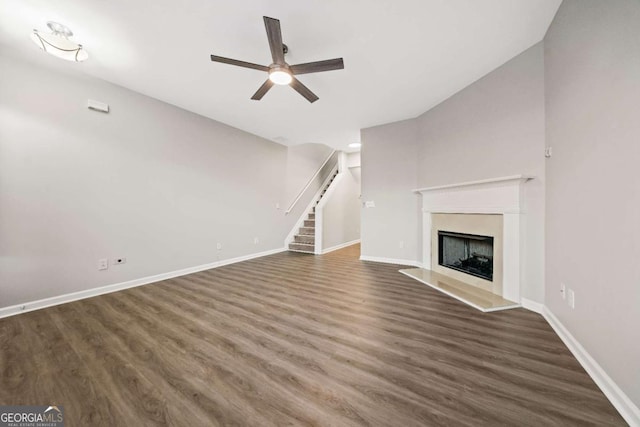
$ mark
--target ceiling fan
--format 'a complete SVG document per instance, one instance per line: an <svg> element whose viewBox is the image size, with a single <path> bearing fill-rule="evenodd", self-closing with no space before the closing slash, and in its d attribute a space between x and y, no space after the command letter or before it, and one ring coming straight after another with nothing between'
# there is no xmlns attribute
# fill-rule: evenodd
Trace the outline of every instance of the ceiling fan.
<svg viewBox="0 0 640 427"><path fill-rule="evenodd" d="M285 55L288 51L288 47L283 43L279 19L270 18L263 16L273 61L272 65L266 66L219 56L211 55L211 60L217 62L269 72L268 78L250 99L255 100L260 100L269 90L274 84L283 85L288 84L311 103L316 102L319 98L296 78L296 75L320 72L340 69L344 68L343 58L339 58L294 65L290 65L285 62Z"/></svg>

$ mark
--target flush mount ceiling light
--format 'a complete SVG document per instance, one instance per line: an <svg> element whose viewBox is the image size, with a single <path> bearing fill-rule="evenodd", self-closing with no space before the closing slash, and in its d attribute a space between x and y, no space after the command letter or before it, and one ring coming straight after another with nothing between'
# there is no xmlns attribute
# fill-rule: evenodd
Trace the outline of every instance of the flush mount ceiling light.
<svg viewBox="0 0 640 427"><path fill-rule="evenodd" d="M46 52L56 57L70 61L80 62L87 59L88 55L81 45L68 39L74 35L69 28L61 24L54 22L47 22L47 25L52 32L51 34L46 33L42 33L34 29L31 38L36 45Z"/></svg>
<svg viewBox="0 0 640 427"><path fill-rule="evenodd" d="M361 147L361 143L357 142L353 143L349 143L351 144L347 145L351 148L359 148Z"/></svg>

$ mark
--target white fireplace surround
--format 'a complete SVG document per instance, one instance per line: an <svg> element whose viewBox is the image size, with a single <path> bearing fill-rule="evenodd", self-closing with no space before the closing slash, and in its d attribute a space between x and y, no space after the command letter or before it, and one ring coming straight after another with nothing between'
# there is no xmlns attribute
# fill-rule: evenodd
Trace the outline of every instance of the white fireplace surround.
<svg viewBox="0 0 640 427"><path fill-rule="evenodd" d="M503 284L502 297L517 303L521 302L520 292L523 273L522 269L523 261L526 217L524 209L524 197L523 184L534 178L531 176L515 175L511 176L416 189L412 191L422 194L423 230L422 242L423 246L423 268L431 270L432 250L431 244L432 222L432 214L439 213L464 214L503 214Z"/></svg>

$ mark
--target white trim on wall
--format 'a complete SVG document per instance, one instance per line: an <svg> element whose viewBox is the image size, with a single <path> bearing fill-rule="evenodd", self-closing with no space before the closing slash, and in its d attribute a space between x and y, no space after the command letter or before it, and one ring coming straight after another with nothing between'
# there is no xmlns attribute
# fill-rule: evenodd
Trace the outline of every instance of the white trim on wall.
<svg viewBox="0 0 640 427"><path fill-rule="evenodd" d="M547 307L543 305L543 316L586 371L629 425L633 427L640 427L640 410L622 390L617 385L614 381L585 349L579 342Z"/></svg>
<svg viewBox="0 0 640 427"><path fill-rule="evenodd" d="M323 212L324 207L335 191L339 182L344 178L344 172L340 172L340 166L342 155L337 158L339 159L337 173L333 181L329 184L324 194L315 207L315 233L314 237L315 247L314 254L320 254L324 253L322 249L323 243L323 227L324 223ZM333 175L332 171L331 175Z"/></svg>
<svg viewBox="0 0 640 427"><path fill-rule="evenodd" d="M521 303L522 307L531 311L535 312L539 314L544 315L544 304L525 298L521 298Z"/></svg>
<svg viewBox="0 0 640 427"><path fill-rule="evenodd" d="M458 183L436 186L422 188L411 190L414 192L419 193L437 190L446 189L474 186L485 184L490 184L501 183L509 181L518 181L534 179L534 176L519 174L521 175L516 175L501 177Z"/></svg>
<svg viewBox="0 0 640 427"><path fill-rule="evenodd" d="M338 250L352 245L360 243L360 239L356 239L356 240L351 241L341 244L322 250L322 254L324 254Z"/></svg>
<svg viewBox="0 0 640 427"><path fill-rule="evenodd" d="M413 260L397 259L382 257L360 256L360 261L366 261L382 263L398 265L405 266L412 266L420 268L424 266L418 261Z"/></svg>
<svg viewBox="0 0 640 427"><path fill-rule="evenodd" d="M278 248L262 252L219 261L178 270L140 278L124 282L104 286L47 298L28 302L16 305L0 308L0 319L6 317L66 303L126 289L144 285L219 267L282 252L286 250L285 248Z"/></svg>

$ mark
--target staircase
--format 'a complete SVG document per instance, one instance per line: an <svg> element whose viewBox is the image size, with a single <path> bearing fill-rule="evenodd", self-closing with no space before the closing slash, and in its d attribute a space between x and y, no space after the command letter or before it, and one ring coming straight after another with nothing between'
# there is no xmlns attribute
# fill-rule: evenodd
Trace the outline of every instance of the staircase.
<svg viewBox="0 0 640 427"><path fill-rule="evenodd" d="M300 227L298 232L294 237L293 242L289 243L289 250L299 252L315 254L315 207L320 201L339 172L336 171L325 186L317 200L316 200L312 209L308 214L307 219L305 219L302 227Z"/></svg>

